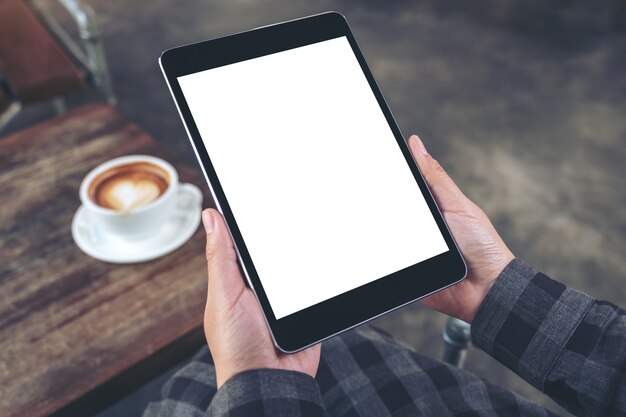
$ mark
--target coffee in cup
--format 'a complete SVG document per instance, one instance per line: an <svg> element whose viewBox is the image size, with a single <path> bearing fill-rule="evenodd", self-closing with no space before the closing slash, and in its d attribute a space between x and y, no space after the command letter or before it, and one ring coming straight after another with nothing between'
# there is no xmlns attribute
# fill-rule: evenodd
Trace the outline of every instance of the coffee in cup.
<svg viewBox="0 0 626 417"><path fill-rule="evenodd" d="M99 206L119 212L127 213L156 200L163 195L169 186L170 180L167 171L155 164L145 161L137 161L113 167L97 175L88 186L88 197Z"/></svg>
<svg viewBox="0 0 626 417"><path fill-rule="evenodd" d="M201 203L202 195L199 189L191 184L179 184L178 174L172 165L162 159L146 155L131 155L110 160L94 168L82 181L79 193L81 201L86 210L86 220L101 233L125 239L140 239L155 234L175 213L178 205L185 206L184 201L192 200L197 204Z"/></svg>

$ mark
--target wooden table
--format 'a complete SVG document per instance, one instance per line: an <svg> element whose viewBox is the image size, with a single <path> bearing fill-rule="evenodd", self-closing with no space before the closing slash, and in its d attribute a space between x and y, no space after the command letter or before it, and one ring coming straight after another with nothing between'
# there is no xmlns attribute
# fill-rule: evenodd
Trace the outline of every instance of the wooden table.
<svg viewBox="0 0 626 417"><path fill-rule="evenodd" d="M142 153L163 157L163 151L150 136L122 118L113 108L102 104L91 104L0 140L0 417L36 417L48 415L88 415L130 391L192 352L203 340L201 325L206 289L206 270L203 232L199 229L191 240L174 252L157 260L133 265L116 265L98 261L82 253L73 242L70 229L72 217L79 206L78 189L81 180L91 168L106 160L122 155ZM206 193L207 188L198 172L174 163L183 182L194 182Z"/></svg>

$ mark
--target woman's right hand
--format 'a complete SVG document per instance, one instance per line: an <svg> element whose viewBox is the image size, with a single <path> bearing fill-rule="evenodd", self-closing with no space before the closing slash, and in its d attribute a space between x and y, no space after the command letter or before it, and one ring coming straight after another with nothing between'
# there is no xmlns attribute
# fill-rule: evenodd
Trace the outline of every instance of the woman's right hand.
<svg viewBox="0 0 626 417"><path fill-rule="evenodd" d="M437 161L430 156L418 136L414 135L409 138L408 143L412 153L464 258L469 269L466 279L455 285L425 298L422 302L433 309L471 323L487 293L502 271L514 256L500 237L484 212L463 194Z"/></svg>

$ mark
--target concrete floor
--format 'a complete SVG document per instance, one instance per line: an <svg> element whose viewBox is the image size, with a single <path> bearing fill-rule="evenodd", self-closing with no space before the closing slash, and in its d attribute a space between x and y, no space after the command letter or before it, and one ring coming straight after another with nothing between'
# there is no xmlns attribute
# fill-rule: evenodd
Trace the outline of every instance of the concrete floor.
<svg viewBox="0 0 626 417"><path fill-rule="evenodd" d="M158 55L166 48L328 10L339 10L347 17L380 86L404 134L419 133L432 154L440 161L468 196L483 207L515 254L558 280L594 296L626 306L626 186L626 34L623 1L549 1L481 0L468 3L459 0L415 1L246 0L212 1L205 0L136 2L123 0L91 1L103 20L104 39L121 111L151 133L181 159L195 164L186 136L157 65ZM441 355L440 331L446 318L415 303L376 322L428 355ZM486 355L471 348L467 368L492 381L521 393L565 416L566 412ZM155 382L105 415L134 416L143 406L143 402L156 395Z"/></svg>

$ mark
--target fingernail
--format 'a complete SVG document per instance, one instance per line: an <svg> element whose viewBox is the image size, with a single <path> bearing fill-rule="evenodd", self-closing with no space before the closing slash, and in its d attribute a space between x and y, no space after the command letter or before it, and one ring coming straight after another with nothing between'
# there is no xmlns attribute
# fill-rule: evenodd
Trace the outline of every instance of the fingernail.
<svg viewBox="0 0 626 417"><path fill-rule="evenodd" d="M415 139L422 154L427 155L428 153L423 143L419 137L420 136L414 135L413 135Z"/></svg>
<svg viewBox="0 0 626 417"><path fill-rule="evenodd" d="M202 220L205 230L207 234L212 232L214 228L215 224L215 222L212 214L209 209L202 211Z"/></svg>

